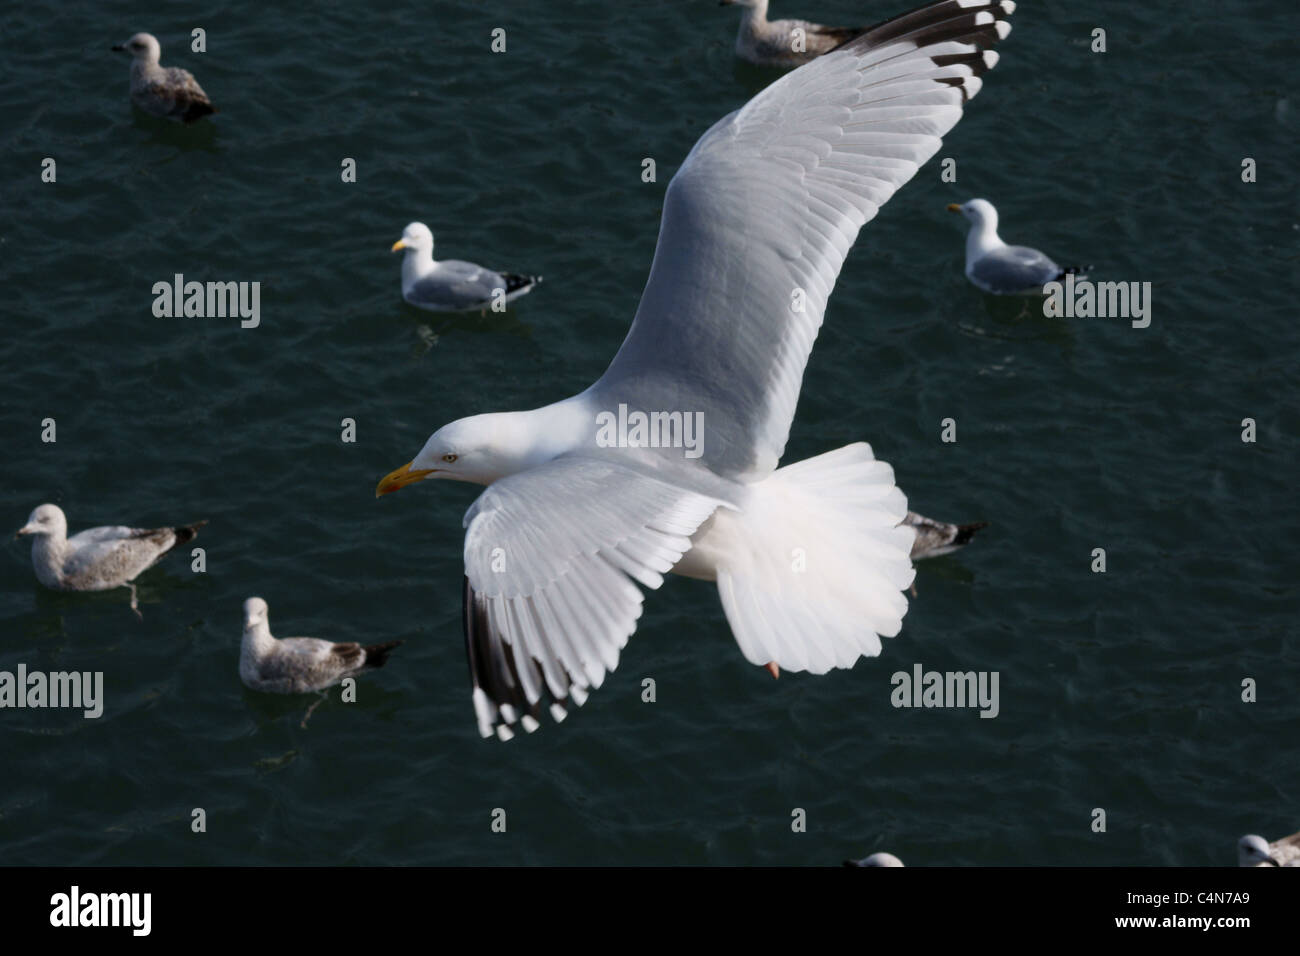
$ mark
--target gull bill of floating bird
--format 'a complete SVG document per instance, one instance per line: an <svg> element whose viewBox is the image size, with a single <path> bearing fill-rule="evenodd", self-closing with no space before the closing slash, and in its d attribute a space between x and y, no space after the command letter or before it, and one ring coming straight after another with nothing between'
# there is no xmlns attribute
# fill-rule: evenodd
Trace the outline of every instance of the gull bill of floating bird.
<svg viewBox="0 0 1300 956"><path fill-rule="evenodd" d="M32 561L37 579L44 587L65 591L95 591L126 587L131 593L131 609L139 614L134 579L157 562L172 549L193 539L206 520L187 526L146 529L117 526L102 526L89 529L67 538L67 519L61 508L52 504L42 504L32 511L26 524L16 532L16 536L32 536Z"/></svg>
<svg viewBox="0 0 1300 956"><path fill-rule="evenodd" d="M896 856L887 852L878 852L861 859L855 860L850 859L843 861L843 866L848 867L904 867L903 862Z"/></svg>
<svg viewBox="0 0 1300 956"><path fill-rule="evenodd" d="M392 245L391 252L405 251L401 272L401 287L404 300L414 306L431 311L455 312L487 310L499 298L502 303L507 303L529 292L541 281L541 277L497 272L472 263L456 260L435 261L433 257L434 239L431 230L423 223L413 222L407 225L400 239Z"/></svg>
<svg viewBox="0 0 1300 956"><path fill-rule="evenodd" d="M154 116L188 124L202 117L216 112L209 99L191 73L181 68L165 68L160 65L160 44L152 34L142 32L134 35L124 44L112 47L113 51L127 52L133 57L130 72L130 94L132 102L141 110Z"/></svg>
<svg viewBox="0 0 1300 956"><path fill-rule="evenodd" d="M864 32L865 28L833 27L798 19L767 20L768 0L718 0L721 6L740 6L743 10L735 46L737 57L758 66L792 67L801 65L832 50Z"/></svg>
<svg viewBox="0 0 1300 956"><path fill-rule="evenodd" d="M904 524L914 529L916 535L910 553L911 559L915 561L942 556L953 552L965 546L979 530L988 527L988 522L981 522L958 525L927 518L914 512L909 511L903 520Z"/></svg>
<svg viewBox="0 0 1300 956"><path fill-rule="evenodd" d="M1081 274L1085 267L1061 267L1045 254L1035 249L1021 246L1008 246L998 235L998 212L991 203L983 199L973 199L963 204L948 204L947 211L963 214L971 223L967 238L965 274L974 285L987 293L999 295L1041 294L1046 283L1063 279L1066 274Z"/></svg>
<svg viewBox="0 0 1300 956"><path fill-rule="evenodd" d="M1239 867L1275 866L1280 867L1300 867L1300 832L1270 843L1261 836L1250 834L1240 838L1237 845Z"/></svg>
<svg viewBox="0 0 1300 956"><path fill-rule="evenodd" d="M533 730L543 710L562 720L614 669L642 611L643 588L659 588L667 571L716 582L727 621L744 657L753 664L820 673L881 653L881 637L899 633L913 576L906 499L868 444L858 443L780 468L809 355L837 275L861 227L935 153L998 58L991 47L1010 32L1011 1L942 0L895 18L776 81L702 135L667 187L655 259L630 331L606 372L583 393L539 409L474 415L438 428L413 460L382 478L375 493L382 496L427 478L454 479L488 486L465 514L463 624L479 733L508 739L517 724ZM628 408L644 413L635 428L614 435L611 420ZM692 451L682 434L686 420L703 422L702 442ZM660 429L653 440L639 427L647 418ZM802 291L801 310L791 308L795 289Z"/></svg>
<svg viewBox="0 0 1300 956"><path fill-rule="evenodd" d="M244 622L239 668L241 681L252 690L279 694L298 694L324 690L365 671L382 667L392 650L403 643L399 640L370 645L353 642L336 643L321 639L308 637L274 638L269 627L269 611L267 603L259 597L252 597L243 602Z"/></svg>

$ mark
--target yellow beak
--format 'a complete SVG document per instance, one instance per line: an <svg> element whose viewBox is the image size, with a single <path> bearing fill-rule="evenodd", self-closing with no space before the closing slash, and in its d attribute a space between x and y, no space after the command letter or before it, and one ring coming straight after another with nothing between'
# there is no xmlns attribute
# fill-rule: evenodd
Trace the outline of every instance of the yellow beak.
<svg viewBox="0 0 1300 956"><path fill-rule="evenodd" d="M946 205L947 210L951 212L957 213L962 211L961 205L954 203Z"/></svg>
<svg viewBox="0 0 1300 956"><path fill-rule="evenodd" d="M406 248L406 242L402 239L398 239L392 246L390 251L395 252Z"/></svg>
<svg viewBox="0 0 1300 956"><path fill-rule="evenodd" d="M380 481L376 488L376 497L380 497L422 480L436 469L420 469L412 470L410 461L408 463L388 474Z"/></svg>

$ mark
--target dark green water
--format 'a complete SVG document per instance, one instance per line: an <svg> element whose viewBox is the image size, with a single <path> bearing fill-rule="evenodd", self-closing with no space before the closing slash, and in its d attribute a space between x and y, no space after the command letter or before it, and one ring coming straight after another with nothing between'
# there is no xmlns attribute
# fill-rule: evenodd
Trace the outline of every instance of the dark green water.
<svg viewBox="0 0 1300 956"><path fill-rule="evenodd" d="M823 864L885 848L912 864L1232 864L1239 834L1285 835L1300 825L1295 473L1298 408L1295 4L1022 3L1000 64L938 156L958 159L958 184L941 183L936 158L865 228L840 277L807 377L786 461L865 439L891 464L914 508L937 517L995 523L970 550L923 565L903 633L851 671L772 678L740 657L710 584L674 579L653 595L616 672L567 723L503 745L477 739L460 634L461 516L477 489L441 482L375 501L376 479L412 457L436 426L474 411L534 407L581 390L602 371L623 337L648 270L666 181L700 133L771 79L733 62L734 14L706 2L316 3L310 16L239 1L199 21L150 5L32 2L5 11L0 102L3 172L0 510L15 529L41 501L59 502L73 527L208 520L206 575L175 555L142 578L142 624L119 595L54 595L35 584L26 544L7 544L0 600L0 668L103 670L108 703L99 721L66 711L0 710L0 861L7 863ZM1000 206L1003 236L1097 268L1098 278L1153 282L1152 326L1102 319L1051 320L981 296L961 276L963 229L943 206L979 194ZM243 599L265 596L276 634L407 642L349 705L331 699L300 729L305 702L248 693L236 674ZM433 226L440 254L543 275L547 282L505 316L438 318L402 304L392 243L412 218ZM222 113L185 130L132 118L125 62L107 48L139 29L159 35L164 63L193 69ZM890 707L891 673L924 667L1001 673L1001 715ZM180 272L189 278L262 282L261 321L154 318L152 284ZM903 11L908 1L788 0L773 11L833 22L873 21ZM940 443L940 419L957 418L958 443ZM188 51L193 26L207 29L208 53ZM1258 183L1241 183L1242 157L1258 160ZM642 158L657 158L659 182L641 183ZM58 160L56 185L39 181L44 156ZM1088 50L1096 26L1107 28L1109 53ZM358 182L340 182L341 158L357 159ZM488 52L496 26L507 29L507 54ZM193 807L206 808L208 833L190 832ZM1258 443L1239 440L1244 417L1258 420ZM1259 681L1258 703L1240 701L1244 677ZM1090 831L1092 807L1108 811L1107 833ZM57 444L40 442L43 418L57 419ZM356 419L358 442L340 442L342 418ZM1095 547L1107 549L1108 573L1090 572ZM808 811L808 833L790 832L795 807ZM490 832L495 807L508 811L507 834ZM640 701L643 678L657 680L657 703Z"/></svg>

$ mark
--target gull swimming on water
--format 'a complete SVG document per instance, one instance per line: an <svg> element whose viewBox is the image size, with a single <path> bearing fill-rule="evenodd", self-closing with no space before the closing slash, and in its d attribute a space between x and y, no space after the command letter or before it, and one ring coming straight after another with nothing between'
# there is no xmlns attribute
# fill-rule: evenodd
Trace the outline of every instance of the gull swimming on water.
<svg viewBox="0 0 1300 956"><path fill-rule="evenodd" d="M878 852L858 860L851 859L843 861L843 867L904 867L903 862L896 856L887 852Z"/></svg>
<svg viewBox="0 0 1300 956"><path fill-rule="evenodd" d="M719 5L734 5L744 8L735 46L737 57L759 66L788 67L801 65L834 49L863 32L863 28L832 27L801 20L766 20L768 0L719 0Z"/></svg>
<svg viewBox="0 0 1300 956"><path fill-rule="evenodd" d="M188 124L202 117L217 112L191 73L181 68L164 68L160 66L160 44L153 35L144 32L133 35L125 44L112 47L113 51L126 51L133 57L130 74L130 93L132 102L143 111L155 116Z"/></svg>
<svg viewBox="0 0 1300 956"><path fill-rule="evenodd" d="M26 524L16 532L16 536L31 536L33 540L31 557L37 580L47 588L65 591L97 591L127 586L131 595L131 609L139 615L134 579L172 549L193 539L206 520L188 526L145 529L116 526L104 526L88 529L68 538L66 517L62 509L53 504L42 504L32 511Z"/></svg>
<svg viewBox="0 0 1300 956"><path fill-rule="evenodd" d="M913 528L916 534L910 554L913 561L937 557L949 554L965 546L978 531L989 526L987 522L981 522L958 525L927 518L909 510L902 523Z"/></svg>
<svg viewBox="0 0 1300 956"><path fill-rule="evenodd" d="M948 211L962 214L972 223L967 237L965 274L974 285L988 293L1002 295L1041 293L1044 284L1063 279L1066 274L1081 274L1082 267L1061 267L1041 251L1021 246L1008 246L998 235L998 212L991 203L983 199L973 199L963 204L948 204Z"/></svg>
<svg viewBox="0 0 1300 956"><path fill-rule="evenodd" d="M435 261L433 257L434 239L431 230L424 223L412 222L406 226L401 238L392 245L391 251L405 250L401 274L402 297L413 306L432 311L484 311L499 297L502 302L509 302L529 292L541 281L541 277L497 272L472 263L456 260Z"/></svg>
<svg viewBox="0 0 1300 956"><path fill-rule="evenodd" d="M1237 846L1239 867L1275 866L1280 867L1300 867L1300 832L1270 843L1261 836L1251 834L1241 837Z"/></svg>
<svg viewBox="0 0 1300 956"><path fill-rule="evenodd" d="M532 731L544 707L559 722L615 669L642 609L643 588L659 588L667 571L716 582L727 621L744 657L753 664L821 674L881 653L881 638L899 633L914 573L909 555L915 536L891 468L861 442L780 468L807 361L836 278L859 230L937 149L998 59L991 47L1010 33L1011 0L941 0L895 18L781 78L715 125L697 142L667 187L658 242L645 289L627 337L603 376L581 394L542 408L471 416L438 428L413 460L382 478L375 491L382 496L429 477L487 485L465 516L463 624L479 732L508 740L516 724Z"/></svg>
<svg viewBox="0 0 1300 956"><path fill-rule="evenodd" d="M400 640L365 646L355 642L337 643L310 637L275 638L269 630L269 610L266 601L257 596L243 602L244 624L239 665L240 680L250 689L267 693L294 694L324 691L345 679L383 666L392 650L404 642ZM302 721L303 727L319 701L308 710Z"/></svg>

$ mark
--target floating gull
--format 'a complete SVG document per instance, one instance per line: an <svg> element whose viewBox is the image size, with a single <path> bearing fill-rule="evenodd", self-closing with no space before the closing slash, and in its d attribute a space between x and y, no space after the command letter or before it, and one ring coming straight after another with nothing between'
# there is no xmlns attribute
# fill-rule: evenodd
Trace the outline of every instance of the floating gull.
<svg viewBox="0 0 1300 956"><path fill-rule="evenodd" d="M193 539L206 520L188 526L153 529L141 529L118 526L103 526L89 529L67 539L67 522L64 512L55 504L43 504L31 512L26 525L17 531L16 536L33 536L32 561L38 581L48 588L66 591L100 591L126 586L131 592L131 609L139 615L134 579L172 549Z"/></svg>
<svg viewBox="0 0 1300 956"><path fill-rule="evenodd" d="M917 532L909 555L913 561L936 557L951 553L965 546L978 531L988 526L988 522L982 522L960 525L937 521L909 511L903 520L903 524L911 527Z"/></svg>
<svg viewBox="0 0 1300 956"><path fill-rule="evenodd" d="M836 48L864 31L860 28L832 27L801 20L766 20L768 0L720 0L720 5L735 5L744 8L735 46L737 57L759 66L788 67L801 65Z"/></svg>
<svg viewBox="0 0 1300 956"><path fill-rule="evenodd" d="M277 639L270 633L267 603L258 596L244 601L244 626L239 667L241 680L250 689L270 693L293 694L322 691L364 671L382 667L391 651L404 642L400 640L365 646L355 642L337 643L315 638L299 637Z"/></svg>
<svg viewBox="0 0 1300 956"><path fill-rule="evenodd" d="M900 859L892 854L885 852L877 852L859 860L843 860L843 866L848 867L903 867L904 865Z"/></svg>
<svg viewBox="0 0 1300 956"><path fill-rule="evenodd" d="M137 33L124 44L112 47L113 51L125 51L133 56L130 75L130 93L132 102L143 111L155 116L188 124L202 117L217 112L191 73L181 68L164 68L160 66L160 46L156 38L148 33Z"/></svg>
<svg viewBox="0 0 1300 956"><path fill-rule="evenodd" d="M422 222L412 222L405 229L402 236L390 249L394 252L405 249L401 277L403 298L412 305L432 311L482 311L491 307L500 290L504 290L503 302L509 302L529 292L541 281L541 277L496 272L472 263L456 260L435 261L432 256L434 245L433 233Z"/></svg>
<svg viewBox="0 0 1300 956"><path fill-rule="evenodd" d="M909 555L915 535L891 468L860 442L778 469L793 419L806 363L835 280L860 228L935 153L998 58L989 47L1009 34L1010 1L942 0L889 21L778 80L698 140L666 190L658 246L632 327L609 368L586 392L543 408L472 416L438 428L415 458L379 481L377 496L431 477L488 485L465 515L463 619L479 731L508 739L516 723L533 730L549 695L551 717L561 720L612 672L642 610L642 586L657 589L667 571L716 582L726 617L743 655L752 663L820 674L881 652L881 637L899 633L914 572ZM660 424L656 438L629 428L627 409ZM802 291L802 311L790 308L795 289ZM686 441L688 422L701 442Z"/></svg>
<svg viewBox="0 0 1300 956"><path fill-rule="evenodd" d="M1247 835L1240 838L1237 846L1239 867L1275 866L1280 867L1300 867L1300 832L1270 843L1259 835Z"/></svg>
<svg viewBox="0 0 1300 956"><path fill-rule="evenodd" d="M964 215L972 224L967 238L965 274L972 283L985 292L1002 295L1041 293L1045 283L1059 280L1068 274L1079 274L1083 270L1078 267L1062 268L1042 252L1027 247L1006 245L997 234L998 214L994 206L984 199L973 199L963 204L948 204L947 209Z"/></svg>

